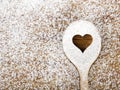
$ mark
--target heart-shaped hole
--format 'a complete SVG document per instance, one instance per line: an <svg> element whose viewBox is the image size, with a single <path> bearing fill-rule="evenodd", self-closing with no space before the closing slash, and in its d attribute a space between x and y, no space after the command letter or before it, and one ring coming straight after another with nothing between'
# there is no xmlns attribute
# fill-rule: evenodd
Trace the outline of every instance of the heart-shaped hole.
<svg viewBox="0 0 120 90"><path fill-rule="evenodd" d="M91 35L87 34L83 35L85 36L77 35L75 35L72 40L75 46L79 48L83 53L87 47L88 48L92 42L92 38L93 39Z"/></svg>

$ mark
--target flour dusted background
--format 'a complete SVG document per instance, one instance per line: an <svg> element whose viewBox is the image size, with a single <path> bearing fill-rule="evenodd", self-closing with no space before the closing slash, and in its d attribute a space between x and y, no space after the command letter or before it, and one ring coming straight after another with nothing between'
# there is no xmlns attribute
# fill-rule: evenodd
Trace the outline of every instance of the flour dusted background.
<svg viewBox="0 0 120 90"><path fill-rule="evenodd" d="M118 0L0 0L0 90L59 90L80 90L79 82L80 82L79 74L76 68L69 60L65 55L63 51L62 43L63 33L66 28L71 22L82 19L83 20L87 20L94 23L97 27L102 39L102 49L100 54L98 58L95 63L91 67L89 74L89 86L90 90L120 90L120 1Z"/></svg>

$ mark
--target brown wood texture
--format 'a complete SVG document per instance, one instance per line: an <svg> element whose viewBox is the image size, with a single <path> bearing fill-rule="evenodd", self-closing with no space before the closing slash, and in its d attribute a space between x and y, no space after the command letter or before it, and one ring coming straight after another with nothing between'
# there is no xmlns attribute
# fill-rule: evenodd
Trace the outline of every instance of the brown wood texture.
<svg viewBox="0 0 120 90"><path fill-rule="evenodd" d="M87 34L83 36L79 35L75 35L73 38L73 42L75 46L79 48L83 53L87 47L88 49L89 46L92 42L92 36L88 34Z"/></svg>

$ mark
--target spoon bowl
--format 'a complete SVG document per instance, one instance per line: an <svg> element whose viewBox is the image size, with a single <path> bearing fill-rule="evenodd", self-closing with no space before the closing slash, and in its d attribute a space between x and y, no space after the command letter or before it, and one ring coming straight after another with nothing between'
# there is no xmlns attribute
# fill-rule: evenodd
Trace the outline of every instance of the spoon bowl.
<svg viewBox="0 0 120 90"><path fill-rule="evenodd" d="M101 48L101 38L98 31L97 30L97 29L92 23L87 21L79 20L80 21L76 21L70 24L66 30L65 30L63 38L63 48L65 53L68 58L77 68L80 74L80 79L81 79L80 83L81 87L81 90L88 90L88 73L91 66L97 58L100 52Z"/></svg>

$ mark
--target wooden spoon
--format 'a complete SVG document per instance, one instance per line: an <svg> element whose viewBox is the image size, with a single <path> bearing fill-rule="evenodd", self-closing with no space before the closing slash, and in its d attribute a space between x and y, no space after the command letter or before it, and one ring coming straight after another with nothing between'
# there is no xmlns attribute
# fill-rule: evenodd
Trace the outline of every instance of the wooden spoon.
<svg viewBox="0 0 120 90"><path fill-rule="evenodd" d="M77 68L80 74L80 79L81 79L80 83L81 87L81 90L88 90L88 73L91 66L98 56L101 49L101 38L97 30L97 28L90 22L81 20L79 21L73 22L73 23L69 25L67 29L65 30L63 38L63 48L66 55Z"/></svg>

